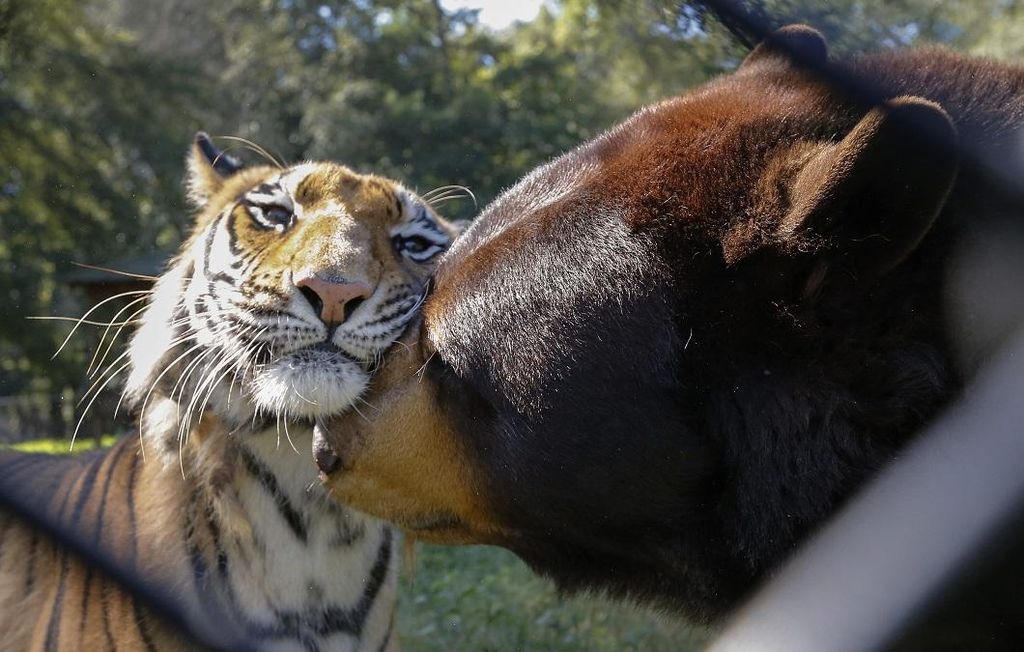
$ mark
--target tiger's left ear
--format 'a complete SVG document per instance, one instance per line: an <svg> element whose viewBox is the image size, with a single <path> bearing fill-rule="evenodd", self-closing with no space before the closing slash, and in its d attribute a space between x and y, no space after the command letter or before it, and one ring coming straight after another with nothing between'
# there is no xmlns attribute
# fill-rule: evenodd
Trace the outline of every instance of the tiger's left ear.
<svg viewBox="0 0 1024 652"><path fill-rule="evenodd" d="M240 160L224 152L215 146L206 132L197 132L186 163L186 185L188 197L194 205L200 208L222 187L224 180L238 172L243 166Z"/></svg>

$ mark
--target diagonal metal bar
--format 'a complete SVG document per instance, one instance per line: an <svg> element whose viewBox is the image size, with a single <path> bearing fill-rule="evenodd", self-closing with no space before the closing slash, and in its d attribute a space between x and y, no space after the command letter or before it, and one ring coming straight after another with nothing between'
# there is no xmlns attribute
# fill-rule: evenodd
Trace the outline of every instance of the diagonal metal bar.
<svg viewBox="0 0 1024 652"><path fill-rule="evenodd" d="M185 607L163 587L147 581L102 548L94 545L75 532L72 527L39 507L39 499L7 478L0 477L0 508L18 518L26 525L52 540L93 568L105 574L153 614L168 625L175 628L191 640L190 649L239 652L255 649L233 635L230 629L219 628L209 619L199 622L188 614Z"/></svg>
<svg viewBox="0 0 1024 652"><path fill-rule="evenodd" d="M784 568L734 619L709 652L857 652L882 648L971 567L970 563L1024 508L1024 404L1019 397L1024 378L1024 335L1022 331L969 389L961 405L935 425L814 538ZM860 78L839 64L815 60L772 37L774 27L758 4L752 12L733 0L700 0L740 42L767 41L801 67L813 74L851 104L866 108L883 104L889 98L873 80ZM928 142L929 134L910 123L903 125L909 135L929 145L954 148L962 167L987 180L1018 218L1024 211L1024 191L1019 183L1021 168L1010 161L996 160L977 143L963 140L948 144Z"/></svg>
<svg viewBox="0 0 1024 652"><path fill-rule="evenodd" d="M743 609L708 652L861 652L881 648L922 610L1024 506L1024 405L1020 391L1024 376L1024 330L973 384L961 404L910 448L788 563L782 572Z"/></svg>

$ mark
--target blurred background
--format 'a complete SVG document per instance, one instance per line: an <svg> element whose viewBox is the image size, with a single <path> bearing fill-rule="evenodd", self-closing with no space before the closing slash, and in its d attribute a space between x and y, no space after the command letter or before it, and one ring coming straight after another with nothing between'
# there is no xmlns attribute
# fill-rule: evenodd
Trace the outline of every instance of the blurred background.
<svg viewBox="0 0 1024 652"><path fill-rule="evenodd" d="M76 262L146 275L158 274L191 226L181 186L184 156L195 130L250 139L287 161L333 158L361 171L395 177L421 192L450 183L469 187L483 206L530 168L601 132L644 104L671 95L736 66L746 51L698 3L592 0L352 0L344 3L285 0L0 0L0 396L0 442L27 449L63 451L80 415L75 404L89 386L86 370L104 329L88 329L52 358L71 328L67 322L27 318L80 315L97 302L150 281L77 266ZM592 600L564 600L509 555L494 550L420 548L416 569L405 582L400 624L406 650L676 650L698 645L705 635L653 615ZM965 52L1021 61L1024 54L1024 3L1011 0L770 0L756 4L777 24L806 22L825 32L836 55L936 41ZM114 393L83 422L81 448L103 442L130 427L128 420L114 421ZM448 217L471 218L478 207L467 200L442 205ZM257 160L236 142L222 139L219 144L244 159ZM113 300L90 318L109 319L123 304Z"/></svg>

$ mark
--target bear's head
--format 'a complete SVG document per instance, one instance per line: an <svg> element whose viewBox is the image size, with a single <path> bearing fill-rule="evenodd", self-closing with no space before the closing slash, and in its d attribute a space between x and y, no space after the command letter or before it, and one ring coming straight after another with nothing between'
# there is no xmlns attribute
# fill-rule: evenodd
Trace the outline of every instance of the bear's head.
<svg viewBox="0 0 1024 652"><path fill-rule="evenodd" d="M417 538L444 543L488 543L506 546L566 588L593 588L655 601L698 618L713 618L776 564L856 487L883 465L954 395L962 382L947 346L941 290L954 196L958 196L955 116L966 100L948 79L969 77L971 61L943 51L866 58L850 66L887 84L889 101L871 108L850 103L782 53L790 48L823 62L828 54L820 34L793 26L753 52L737 72L645 109L603 135L535 170L491 204L443 259L421 321L391 353L367 395L373 414L342 417L318 429L318 462L334 497L403 526Z"/></svg>

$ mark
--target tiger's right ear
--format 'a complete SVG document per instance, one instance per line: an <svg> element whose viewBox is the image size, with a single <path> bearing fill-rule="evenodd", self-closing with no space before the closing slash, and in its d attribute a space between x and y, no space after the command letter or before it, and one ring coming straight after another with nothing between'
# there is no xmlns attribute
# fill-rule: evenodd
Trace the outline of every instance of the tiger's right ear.
<svg viewBox="0 0 1024 652"><path fill-rule="evenodd" d="M188 197L194 205L200 208L222 187L224 180L238 172L243 166L240 160L224 152L215 146L206 132L197 132L187 162L186 185Z"/></svg>

